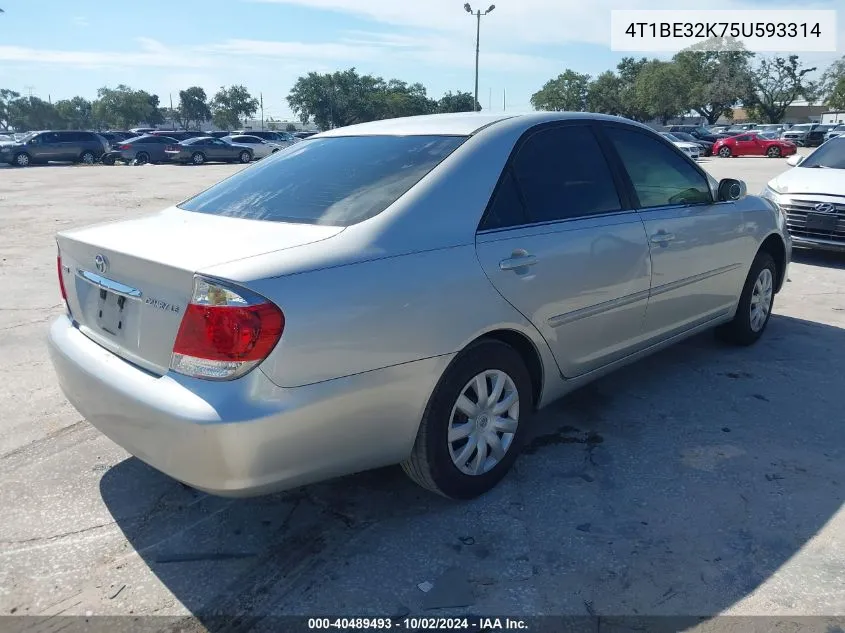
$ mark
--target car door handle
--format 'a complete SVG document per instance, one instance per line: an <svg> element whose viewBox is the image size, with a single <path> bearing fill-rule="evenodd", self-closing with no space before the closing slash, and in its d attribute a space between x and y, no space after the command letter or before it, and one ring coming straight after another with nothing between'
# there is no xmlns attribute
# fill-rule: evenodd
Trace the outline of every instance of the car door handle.
<svg viewBox="0 0 845 633"><path fill-rule="evenodd" d="M500 270L505 271L514 270L532 266L538 263L536 256L530 255L527 251L519 250L514 252L511 257L500 261L499 266Z"/></svg>
<svg viewBox="0 0 845 633"><path fill-rule="evenodd" d="M675 236L672 234L664 231L660 231L653 235L652 235L650 239L651 243L661 245L665 245L674 240Z"/></svg>

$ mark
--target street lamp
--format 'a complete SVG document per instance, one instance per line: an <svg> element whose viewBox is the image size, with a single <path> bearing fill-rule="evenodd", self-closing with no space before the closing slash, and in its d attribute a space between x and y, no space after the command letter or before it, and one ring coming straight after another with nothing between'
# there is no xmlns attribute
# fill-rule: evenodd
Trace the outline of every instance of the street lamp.
<svg viewBox="0 0 845 633"><path fill-rule="evenodd" d="M481 10L474 12L470 4L466 3L464 6L465 11L471 15L474 15L477 19L476 57L475 70L475 83L474 106L474 111L478 111L479 104L478 99L479 67L480 35L480 25L481 17L490 13L495 9L495 5L491 5L483 14Z"/></svg>

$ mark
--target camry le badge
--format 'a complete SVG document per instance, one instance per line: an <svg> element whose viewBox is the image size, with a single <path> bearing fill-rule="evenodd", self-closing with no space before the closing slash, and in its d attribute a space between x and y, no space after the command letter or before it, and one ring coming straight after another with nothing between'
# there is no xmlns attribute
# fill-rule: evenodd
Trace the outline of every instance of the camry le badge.
<svg viewBox="0 0 845 633"><path fill-rule="evenodd" d="M830 203L819 203L814 206L814 210L821 213L831 213L835 212L835 206Z"/></svg>
<svg viewBox="0 0 845 633"><path fill-rule="evenodd" d="M108 269L108 262L106 258L101 254L97 254L94 259L95 267L97 271L101 273L105 273Z"/></svg>

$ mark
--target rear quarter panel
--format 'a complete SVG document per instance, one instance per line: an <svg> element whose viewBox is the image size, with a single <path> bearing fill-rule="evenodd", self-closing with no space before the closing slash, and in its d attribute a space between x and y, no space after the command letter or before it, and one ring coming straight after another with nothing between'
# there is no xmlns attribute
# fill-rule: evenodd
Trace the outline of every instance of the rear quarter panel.
<svg viewBox="0 0 845 633"><path fill-rule="evenodd" d="M285 315L285 327L282 339L261 368L279 387L294 387L457 352L480 335L495 329L517 330L532 340L544 359L551 359L548 347L533 326L495 291L478 263L474 245L465 245L251 282L249 286L280 305Z"/></svg>

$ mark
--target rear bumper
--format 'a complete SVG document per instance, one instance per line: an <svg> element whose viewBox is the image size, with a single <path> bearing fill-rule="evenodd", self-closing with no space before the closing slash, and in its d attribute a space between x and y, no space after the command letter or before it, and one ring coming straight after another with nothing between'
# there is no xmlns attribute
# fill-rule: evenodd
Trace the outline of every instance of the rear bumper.
<svg viewBox="0 0 845 633"><path fill-rule="evenodd" d="M88 421L116 443L151 466L195 488L223 496L254 496L400 462L410 454L426 402L451 356L433 358L297 388L279 388L260 369L232 382L209 382L176 375L155 376L122 360L84 336L65 315L51 323L47 345L61 388L70 402Z"/></svg>

